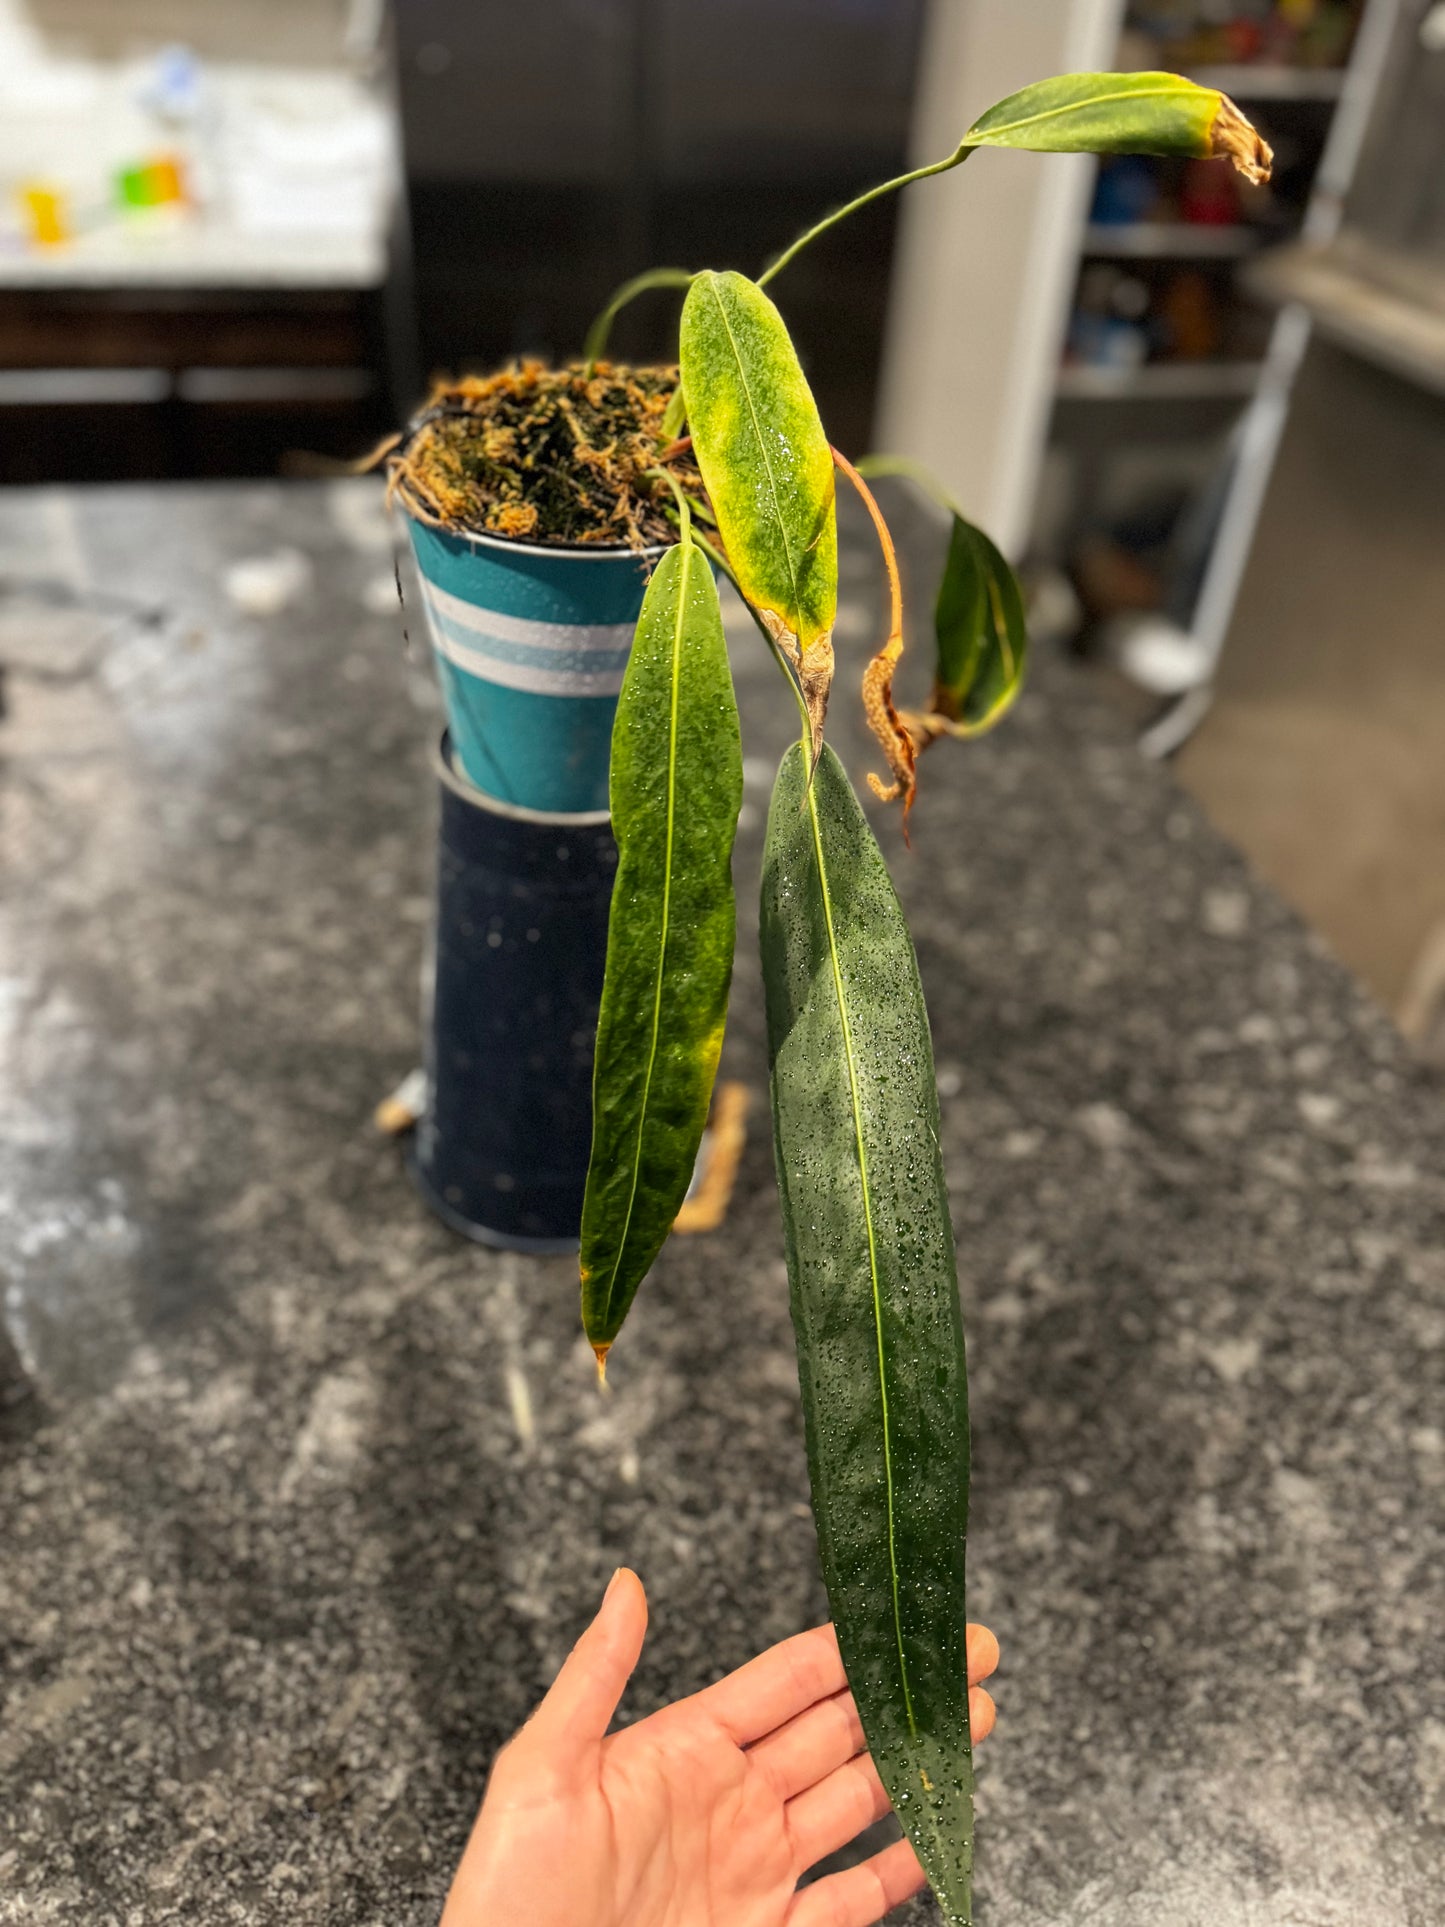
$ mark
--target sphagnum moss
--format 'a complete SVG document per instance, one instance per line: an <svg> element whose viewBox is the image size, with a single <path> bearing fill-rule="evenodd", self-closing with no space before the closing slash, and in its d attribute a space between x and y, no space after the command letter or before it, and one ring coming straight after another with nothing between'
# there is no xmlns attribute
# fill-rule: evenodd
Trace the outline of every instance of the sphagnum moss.
<svg viewBox="0 0 1445 1927"><path fill-rule="evenodd" d="M658 471L662 421L679 379L676 366L634 368L606 361L549 369L536 360L525 360L489 376L439 382L387 462L391 488L419 518L456 531L485 532L545 545L644 547L676 540L676 525L663 510L674 498ZM669 461L669 470L688 493L701 494L700 477L685 454Z"/></svg>

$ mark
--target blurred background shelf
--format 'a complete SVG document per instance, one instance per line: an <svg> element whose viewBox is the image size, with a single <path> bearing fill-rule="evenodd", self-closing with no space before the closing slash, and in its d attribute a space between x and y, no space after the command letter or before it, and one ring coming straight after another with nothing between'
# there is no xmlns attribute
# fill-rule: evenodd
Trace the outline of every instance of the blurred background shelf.
<svg viewBox="0 0 1445 1927"><path fill-rule="evenodd" d="M41 250L0 251L0 289L149 289L194 288L371 290L385 283L389 266L384 214L380 212L374 229L353 233L254 234L220 221L187 221L162 232L138 233L119 228L81 235L73 241Z"/></svg>
<svg viewBox="0 0 1445 1927"><path fill-rule="evenodd" d="M1192 68L1189 76L1202 85L1215 88L1239 102L1317 101L1333 102L1338 100L1344 88L1345 72L1342 67L1309 68L1270 64L1239 64Z"/></svg>
<svg viewBox="0 0 1445 1927"><path fill-rule="evenodd" d="M1054 391L1060 400L1187 400L1237 397L1252 395L1257 385L1262 363L1242 362L1195 363L1178 362L1119 369L1093 366L1065 366L1061 371Z"/></svg>
<svg viewBox="0 0 1445 1927"><path fill-rule="evenodd" d="M1124 224L1090 223L1084 232L1084 253L1103 257L1200 259L1205 258L1237 258L1267 244L1271 237L1269 231L1259 227L1236 224L1213 226L1201 223L1152 221Z"/></svg>
<svg viewBox="0 0 1445 1927"><path fill-rule="evenodd" d="M1240 102L1275 152L1272 180L1258 187L1207 161L1112 156L1090 164L1092 184L1075 236L1071 296L1060 363L1049 378L1048 422L1027 529L1014 539L1039 578L1059 584L1054 606L1070 609L1063 631L1074 649L1136 679L1145 701L1180 695L1180 681L1207 682L1229 616L1228 578L1247 552L1254 509L1239 495L1238 477L1266 466L1299 349L1298 332L1277 325L1268 264L1338 203L1338 183L1327 183L1326 155L1342 153L1337 123L1366 9L1363 0L1132 1L1114 11L1114 45L1101 65L1182 72ZM1177 649L1126 647L1120 639L1146 616L1177 629ZM1168 688L1150 681L1150 666L1168 660ZM1398 0L1373 0L1377 22Z"/></svg>

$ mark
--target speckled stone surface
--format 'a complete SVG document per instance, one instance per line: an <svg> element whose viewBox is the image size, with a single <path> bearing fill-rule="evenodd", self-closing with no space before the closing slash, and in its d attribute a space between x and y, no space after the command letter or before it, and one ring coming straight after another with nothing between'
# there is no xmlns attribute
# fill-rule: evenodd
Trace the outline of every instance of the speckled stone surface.
<svg viewBox="0 0 1445 1927"><path fill-rule="evenodd" d="M641 1296L601 1398L577 1327L571 1262L482 1254L430 1219L369 1113L417 1057L417 979L431 868L430 741L438 723L425 663L404 658L377 490L364 483L18 494L0 501L0 654L5 660L0 1258L0 1921L87 1927L419 1927L434 1920L494 1748L529 1710L620 1559L645 1575L654 1625L628 1708L642 1713L821 1616L769 1149L756 1120L726 1228L670 1245ZM909 856L891 822L882 833L914 924L935 1030L969 1333L976 1441L972 1608L1003 1637L999 1731L981 1755L979 1927L1439 1927L1445 1739L1440 1656L1445 1094L1414 1069L1390 1027L1063 667L1044 667L1013 721L986 742L929 757ZM748 751L740 960L725 1068L762 1084L761 1007L751 943L763 806L789 714L746 624L733 624ZM244 615L221 589L226 565L289 545L309 559L309 581L280 613ZM843 614L834 731L857 778L866 766L845 693L872 637L872 572L860 559Z"/></svg>

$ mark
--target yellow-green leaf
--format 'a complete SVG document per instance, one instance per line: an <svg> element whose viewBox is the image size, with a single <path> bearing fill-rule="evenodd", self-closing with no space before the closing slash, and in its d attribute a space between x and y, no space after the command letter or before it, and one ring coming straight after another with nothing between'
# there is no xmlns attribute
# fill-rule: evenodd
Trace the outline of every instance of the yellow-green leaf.
<svg viewBox="0 0 1445 1927"><path fill-rule="evenodd" d="M1272 157L1270 149L1226 95L1177 75L1164 72L1067 74L1040 81L998 102L975 122L962 141L959 154L983 146L1054 152L1129 153L1195 157L1226 157L1252 181L1268 179Z"/></svg>
<svg viewBox="0 0 1445 1927"><path fill-rule="evenodd" d="M688 1188L706 1119L724 1028L733 956L735 912L730 862L742 792L740 733L716 586L708 563L684 530L683 540L664 555L647 589L619 701L611 748L611 809L619 848L595 1056L592 1147L582 1217L580 1261L584 1328L601 1361L615 1338L638 1286L664 1241Z"/></svg>
<svg viewBox="0 0 1445 1927"><path fill-rule="evenodd" d="M788 332L774 304L755 284L736 272L705 271L694 277L683 308L680 351L681 379L694 450L735 580L804 692L817 752L833 667L832 635L837 603L837 551L833 461L824 430Z"/></svg>

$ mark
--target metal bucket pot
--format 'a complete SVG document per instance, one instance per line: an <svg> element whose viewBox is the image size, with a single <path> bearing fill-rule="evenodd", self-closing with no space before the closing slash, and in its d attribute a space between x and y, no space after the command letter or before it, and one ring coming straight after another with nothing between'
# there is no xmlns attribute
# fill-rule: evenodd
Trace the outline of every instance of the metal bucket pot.
<svg viewBox="0 0 1445 1927"><path fill-rule="evenodd" d="M441 812L433 987L424 1021L429 1095L411 1150L414 1178L433 1207L452 1227L484 1243L540 1252L576 1248L590 1144L592 1064L616 852L608 812L608 766L616 703L649 571L661 551L561 550L484 536L454 534L409 521L450 729L438 764Z"/></svg>
<svg viewBox="0 0 1445 1927"><path fill-rule="evenodd" d="M434 959L428 1010L424 1014L428 1098L410 1153L414 1179L432 1207L451 1227L484 1244L541 1252L576 1249L591 1137L591 1080L616 850L607 813L559 815L498 806L459 775L444 738L438 764L441 803Z"/></svg>
<svg viewBox="0 0 1445 1927"><path fill-rule="evenodd" d="M617 700L650 569L662 551L543 548L500 538L438 530L408 518L458 771L481 793L505 806L562 815L607 811L610 741Z"/></svg>

